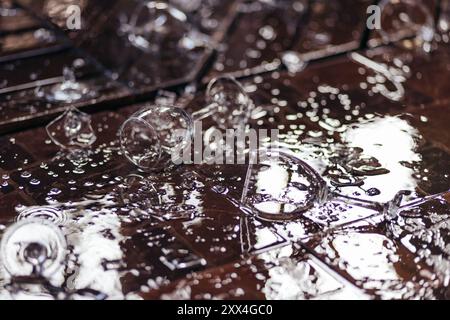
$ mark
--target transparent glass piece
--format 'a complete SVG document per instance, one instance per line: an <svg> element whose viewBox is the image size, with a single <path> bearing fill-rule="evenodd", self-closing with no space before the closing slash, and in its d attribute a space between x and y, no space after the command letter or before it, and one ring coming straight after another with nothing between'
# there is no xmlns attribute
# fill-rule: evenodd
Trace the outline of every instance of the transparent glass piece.
<svg viewBox="0 0 450 320"><path fill-rule="evenodd" d="M328 198L328 190L325 182L316 171L303 161L287 150L273 149L264 149L264 153L259 152L259 160L256 159L256 152L251 155L242 195L241 199L241 203L249 207L261 218L268 220L281 220L294 219L300 217L302 213L310 209L318 203L323 203Z"/></svg>
<svg viewBox="0 0 450 320"><path fill-rule="evenodd" d="M67 102L73 102L88 98L93 98L98 95L95 90L89 87L85 84L76 80L76 78L73 69L64 66L63 73L63 82L60 83L51 87L46 94L46 98L50 101Z"/></svg>
<svg viewBox="0 0 450 320"><path fill-rule="evenodd" d="M285 149L273 148L269 149L261 149L250 154L248 168L243 187L241 199L232 199L242 206L249 208L252 213L264 220L272 221L281 220L293 220L301 217L303 213L314 207L320 207L331 201L344 203L350 206L355 206L371 210L383 215L387 221L394 221L401 211L442 196L448 192L410 200L411 191L403 190L397 193L394 199L385 203L361 199L339 194L338 192L331 191L320 174L290 151ZM407 196L409 201L404 202Z"/></svg>
<svg viewBox="0 0 450 320"><path fill-rule="evenodd" d="M207 106L190 115L183 110L175 106L180 104L175 95L169 92L160 92L156 99L157 104L143 108L125 121L119 132L121 148L127 159L143 170L162 170L171 166L171 161L176 160L177 156L181 156L182 151L190 142L194 128L194 121L200 121L208 117L212 118L218 127L225 130L234 128L239 129L247 124L254 106L251 100L241 85L233 77L223 76L212 80L209 84L206 95Z"/></svg>
<svg viewBox="0 0 450 320"><path fill-rule="evenodd" d="M211 117L220 129L236 129L245 126L250 118L252 110L254 109L254 104L240 83L230 76L221 76L211 80L207 87L206 96L206 100L208 104L206 107L192 114L194 120L198 121L206 118Z"/></svg>
<svg viewBox="0 0 450 320"><path fill-rule="evenodd" d="M22 276L40 276L49 277L57 271L64 263L67 252L67 246L65 238L60 229L50 222L45 220L33 218L29 218L16 223L8 228L3 236L0 246L1 262L8 273L15 277Z"/></svg>
<svg viewBox="0 0 450 320"><path fill-rule="evenodd" d="M48 135L53 142L61 148L71 150L90 147L96 140L96 135L91 123L91 116L73 107L69 109L46 126L46 130Z"/></svg>

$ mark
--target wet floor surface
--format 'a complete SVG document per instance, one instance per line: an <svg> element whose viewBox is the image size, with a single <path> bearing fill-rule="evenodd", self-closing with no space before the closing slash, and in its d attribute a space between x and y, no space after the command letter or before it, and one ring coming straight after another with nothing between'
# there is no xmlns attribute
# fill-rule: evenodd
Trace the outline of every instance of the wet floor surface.
<svg viewBox="0 0 450 320"><path fill-rule="evenodd" d="M157 73L149 62L153 56L122 46L123 39L109 37L119 22L117 12L123 12L124 1L118 1L102 14L95 10L86 21L94 27L91 36L62 31L50 41L40 38L4 49L9 37L28 38L23 30L41 30L45 9L36 18L23 9L15 22L0 19L0 130L4 133L0 138L0 238L20 227L17 241L32 242L35 236L47 244L47 265L39 278L29 277L29 259L39 256L39 252L15 251L6 244L2 248L0 271L0 298L185 299L450 299L450 138L448 126L450 95L448 80L450 68L448 35L440 35L431 54L424 55L393 45L369 49L359 48L365 23L356 19L361 13L347 14L345 1L337 1L336 8L324 1L313 1L309 10L298 5L297 12L280 21L280 13L263 7L252 20L245 17L255 8L221 5L202 31L222 42L214 54L199 51L174 65L170 53ZM279 183L288 185L285 209L288 219L271 220L254 212L256 208L271 215L274 194L252 199L252 204L239 203L248 171L247 165L183 165L161 174L143 173L126 160L121 151L117 133L122 123L146 102L130 103L137 100L151 102L154 89L197 80L200 84L225 71L242 77L240 81L256 105L249 124L256 129L279 129L281 144L310 166L324 180L330 195L325 202L298 214L290 214L289 200L308 202L313 183L295 175L296 162L285 162L254 170L262 189L277 188ZM75 61L77 77L95 89L96 95L75 103L93 115L91 124L97 138L86 157L71 160L48 136L44 125L72 103L46 101L44 92L50 78L57 83L64 66ZM404 76L399 89L382 74L361 63L361 55L394 68ZM408 190L399 207L385 212L379 206L353 205L338 200L339 195L386 205L402 190ZM291 49L312 61L300 72L292 72L281 65L282 54ZM206 105L202 87L182 104L190 113ZM338 20L344 21L340 28L356 30L347 33L330 27ZM364 13L368 1L357 1L356 11ZM43 219L48 223L29 227L33 218ZM18 1L38 11L38 2ZM76 48L58 48L70 39ZM30 57L10 58L23 51ZM405 90L400 100L394 97L400 90ZM55 263L63 266L49 274ZM100 1L95 8L106 6Z"/></svg>

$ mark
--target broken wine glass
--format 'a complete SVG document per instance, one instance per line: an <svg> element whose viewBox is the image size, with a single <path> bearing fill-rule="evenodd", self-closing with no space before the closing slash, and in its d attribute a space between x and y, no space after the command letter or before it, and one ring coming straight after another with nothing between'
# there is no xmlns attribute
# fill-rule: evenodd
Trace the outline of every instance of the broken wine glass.
<svg viewBox="0 0 450 320"><path fill-rule="evenodd" d="M53 142L61 148L73 152L89 148L96 140L96 135L91 123L91 115L82 112L74 107L71 107L62 114L47 125L46 130L48 135Z"/></svg>

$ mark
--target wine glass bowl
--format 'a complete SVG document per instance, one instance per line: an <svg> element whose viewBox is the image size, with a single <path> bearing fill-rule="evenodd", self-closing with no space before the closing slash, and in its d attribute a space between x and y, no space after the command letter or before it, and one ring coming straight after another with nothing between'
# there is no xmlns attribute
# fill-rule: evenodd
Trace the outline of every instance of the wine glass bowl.
<svg viewBox="0 0 450 320"><path fill-rule="evenodd" d="M264 149L264 156L262 159L260 151L260 161L257 163L250 163L249 165L246 182L244 185L244 192L241 200L243 205L248 207L261 219L270 221L283 220L289 220L300 218L302 213L310 209L316 205L320 205L328 199L328 191L327 184L315 170L288 150L274 148Z"/></svg>

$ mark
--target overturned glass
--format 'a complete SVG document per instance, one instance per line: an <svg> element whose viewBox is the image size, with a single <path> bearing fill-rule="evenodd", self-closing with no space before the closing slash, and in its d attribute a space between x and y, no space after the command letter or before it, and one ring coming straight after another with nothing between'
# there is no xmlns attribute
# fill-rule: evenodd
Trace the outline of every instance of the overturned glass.
<svg viewBox="0 0 450 320"><path fill-rule="evenodd" d="M124 122L120 129L119 134L121 149L126 158L142 170L163 170L170 166L171 158L175 148L183 148L185 144L189 143L191 138L193 127L192 120L188 114L182 109L175 107L153 105L141 109ZM184 135L177 134L179 129L183 130Z"/></svg>
<svg viewBox="0 0 450 320"><path fill-rule="evenodd" d="M180 151L184 149L191 141L194 130L194 121L200 121L206 118L210 117L218 127L222 129L243 127L249 120L254 104L241 85L233 78L226 76L213 79L209 84L206 92L208 105L191 115L182 109L167 103L147 106L137 112L124 122L119 131L121 149L126 158L136 166L145 171L160 171L171 167L173 163L178 162L173 158L180 155Z"/></svg>

